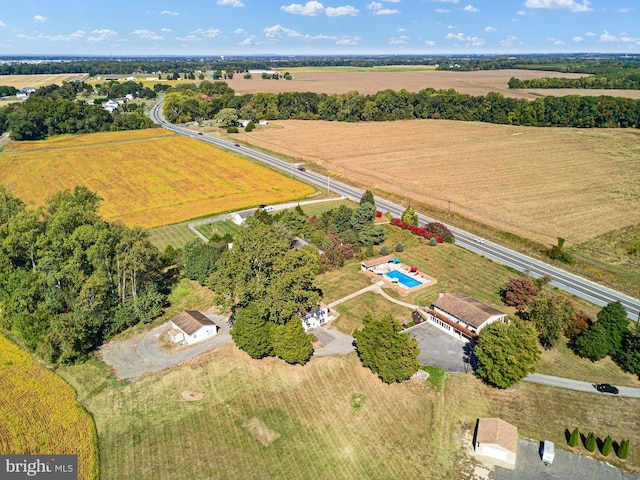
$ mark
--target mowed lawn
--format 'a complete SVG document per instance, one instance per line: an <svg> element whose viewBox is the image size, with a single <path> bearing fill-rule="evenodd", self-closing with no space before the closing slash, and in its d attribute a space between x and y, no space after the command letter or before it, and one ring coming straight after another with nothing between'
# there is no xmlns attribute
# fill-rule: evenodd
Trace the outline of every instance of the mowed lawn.
<svg viewBox="0 0 640 480"><path fill-rule="evenodd" d="M305 366L291 366L274 357L256 361L232 345L225 345L182 366L148 376L133 384L116 385L110 380L111 374L101 362L95 361L85 365L61 368L62 375L76 386L80 398L96 419L100 442L102 479L210 479L243 480L273 478L306 479L325 479L460 478L456 461L460 449L458 427L444 416L443 407L436 394L413 383L386 385L360 363L356 355L314 358ZM187 401L182 394L186 391L202 393L202 400Z"/></svg>
<svg viewBox="0 0 640 480"><path fill-rule="evenodd" d="M129 225L148 228L171 224L206 215L249 207L264 203L276 203L304 198L316 190L310 187L239 156L224 151L200 141L168 133L160 128L140 131L104 133L61 137L38 142L27 142L10 145L0 155L0 183L10 185L17 196L36 205L41 205L47 196L61 189L82 185L99 194L104 200L100 212L109 221L120 220Z"/></svg>
<svg viewBox="0 0 640 480"><path fill-rule="evenodd" d="M30 355L5 337L0 334L0 454L78 454L78 479L83 480L98 479L98 449L96 431L93 420L89 414L77 401L74 389L57 375L36 362Z"/></svg>

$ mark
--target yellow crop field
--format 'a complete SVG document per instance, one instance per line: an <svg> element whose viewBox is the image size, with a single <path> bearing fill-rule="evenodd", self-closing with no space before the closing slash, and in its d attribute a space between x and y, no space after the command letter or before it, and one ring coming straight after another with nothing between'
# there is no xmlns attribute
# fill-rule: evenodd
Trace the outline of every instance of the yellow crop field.
<svg viewBox="0 0 640 480"><path fill-rule="evenodd" d="M16 196L40 206L48 196L61 189L82 185L99 194L104 200L101 206L101 213L108 221L120 220L129 225L137 225L148 228L171 224L211 214L251 207L263 203L276 203L304 198L314 192L313 188L239 156L223 151L204 142L164 132L158 128L135 132L120 132L92 134L72 137L62 137L42 142L30 142L8 147L0 156L0 184L10 185Z"/></svg>
<svg viewBox="0 0 640 480"><path fill-rule="evenodd" d="M316 164L379 192L392 192L414 202L421 202L460 214L490 226L550 245L556 243L556 237L564 237L569 244L581 243L610 231L640 223L640 132L635 129L586 129L519 127L484 123L429 120L353 123L292 120L271 122L268 128L259 128L242 139L264 148L274 150Z"/></svg>
<svg viewBox="0 0 640 480"><path fill-rule="evenodd" d="M46 74L24 75L0 75L0 85L5 86L12 86L18 89L29 87L37 88L53 84L61 84L64 82L69 82L75 80L81 80L85 79L87 75L83 73L71 73L69 74Z"/></svg>
<svg viewBox="0 0 640 480"><path fill-rule="evenodd" d="M56 374L39 365L24 351L5 337L0 335L0 454L78 454L78 478L85 480L98 478L98 458L96 429L92 418L76 400L75 390Z"/></svg>

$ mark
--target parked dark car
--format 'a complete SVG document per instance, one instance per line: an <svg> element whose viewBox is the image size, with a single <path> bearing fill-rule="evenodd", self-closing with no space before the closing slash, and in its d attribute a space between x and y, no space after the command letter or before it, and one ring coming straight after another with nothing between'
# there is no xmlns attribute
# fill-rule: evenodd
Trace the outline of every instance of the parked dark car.
<svg viewBox="0 0 640 480"><path fill-rule="evenodd" d="M619 393L619 389L616 387L612 385L608 384L604 383L606 384L596 384L596 388L599 392L617 394Z"/></svg>

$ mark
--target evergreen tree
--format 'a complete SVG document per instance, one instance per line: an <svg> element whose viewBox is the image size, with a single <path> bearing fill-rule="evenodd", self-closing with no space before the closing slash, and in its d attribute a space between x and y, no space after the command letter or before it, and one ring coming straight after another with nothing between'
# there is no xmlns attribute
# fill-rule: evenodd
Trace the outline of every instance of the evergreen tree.
<svg viewBox="0 0 640 480"><path fill-rule="evenodd" d="M395 252L403 252L404 249L402 243L398 242L396 245L395 250Z"/></svg>
<svg viewBox="0 0 640 480"><path fill-rule="evenodd" d="M603 443L601 450L602 455L606 457L609 456L613 448L612 443L612 439L610 435L609 436L608 434Z"/></svg>
<svg viewBox="0 0 640 480"><path fill-rule="evenodd" d="M267 323L262 315L258 304L252 304L236 311L234 325L230 332L231 336L237 347L248 353L253 358L259 359L272 354L273 350L270 333L270 324Z"/></svg>
<svg viewBox="0 0 640 480"><path fill-rule="evenodd" d="M628 329L628 321L626 317L626 312L620 301L610 303L601 310L597 316L598 320L581 334L574 343L574 348L577 354L595 361L599 360L608 355L615 356L621 354L623 336Z"/></svg>
<svg viewBox="0 0 640 480"><path fill-rule="evenodd" d="M577 447L577 446L579 442L579 429L575 428L572 432L568 441L568 445L573 448Z"/></svg>
<svg viewBox="0 0 640 480"><path fill-rule="evenodd" d="M305 364L309 359L313 352L313 348L310 337L305 333L301 320L298 316L293 316L288 323L281 325L272 325L271 330L271 339L274 354L288 363L292 364L296 363L301 364Z"/></svg>
<svg viewBox="0 0 640 480"><path fill-rule="evenodd" d="M593 432L589 432L585 440L585 448L590 452L594 452L596 448L597 444L596 437L594 433Z"/></svg>
<svg viewBox="0 0 640 480"><path fill-rule="evenodd" d="M353 335L355 339L357 352L363 365L377 374L384 383L400 382L408 379L420 368L417 358L420 352L417 340L410 338L409 334L401 331L401 325L394 317L388 315L376 320L370 313L363 318L363 328L354 331Z"/></svg>
<svg viewBox="0 0 640 480"><path fill-rule="evenodd" d="M369 203L373 205L375 210L375 201L374 196L371 190L366 190L362 196L360 200L360 205L364 204L365 203Z"/></svg>
<svg viewBox="0 0 640 480"><path fill-rule="evenodd" d="M616 357L616 361L625 371L636 374L640 377L640 324L636 324L634 328L629 330L624 333L620 352Z"/></svg>
<svg viewBox="0 0 640 480"><path fill-rule="evenodd" d="M406 223L411 225L418 226L418 216L413 207L409 206L408 206L401 216L401 220Z"/></svg>
<svg viewBox="0 0 640 480"><path fill-rule="evenodd" d="M617 452L617 456L621 459L625 459L628 457L629 449L629 440L624 440L624 438L621 442Z"/></svg>

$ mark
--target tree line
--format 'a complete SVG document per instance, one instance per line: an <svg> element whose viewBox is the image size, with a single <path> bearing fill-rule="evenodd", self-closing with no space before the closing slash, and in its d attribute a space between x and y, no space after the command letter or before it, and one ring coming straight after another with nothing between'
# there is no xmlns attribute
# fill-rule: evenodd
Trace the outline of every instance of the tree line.
<svg viewBox="0 0 640 480"><path fill-rule="evenodd" d="M236 96L230 93L234 91L229 87L225 94L211 97L197 86L170 90L165 101L163 113L168 120L175 123L204 120L213 117L223 108L235 109L239 118L255 121L259 120L298 119L338 121L384 121L414 119L440 119L483 122L523 126L552 127L605 127L638 128L640 124L640 100L608 96L597 97L573 95L561 97L550 96L533 100L506 98L495 91L482 96L473 96L459 93L453 89L441 90L427 88L417 92L386 90L370 95L362 95L355 91L342 94L320 94L307 92L259 93ZM211 89L211 82L203 82L206 89ZM222 91L226 87L215 87ZM225 82L213 82L214 85Z"/></svg>
<svg viewBox="0 0 640 480"><path fill-rule="evenodd" d="M162 273L162 265L157 248L150 243L147 233L138 227L130 228L119 222L107 223L98 215L99 197L84 187L60 191L50 196L42 207L30 208L5 187L0 185L0 328L7 330L29 350L51 363L69 363L84 359L94 348L131 325L148 322L161 314L166 300L167 280Z"/></svg>
<svg viewBox="0 0 640 480"><path fill-rule="evenodd" d="M640 89L640 67L632 70L618 70L614 72L576 78L553 78L547 77L525 80L521 80L513 77L509 80L508 85L510 89L534 88L541 89L555 89L559 88L580 89Z"/></svg>
<svg viewBox="0 0 640 480"><path fill-rule="evenodd" d="M140 129L155 126L141 106L117 109L110 113L103 109L101 105L89 104L81 100L76 100L76 96L90 87L82 82L69 82L62 85L51 85L39 88L23 102L10 104L0 109L0 133L11 132L11 138L15 140L39 140L51 135L91 133L96 132Z"/></svg>

